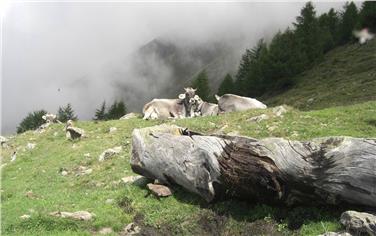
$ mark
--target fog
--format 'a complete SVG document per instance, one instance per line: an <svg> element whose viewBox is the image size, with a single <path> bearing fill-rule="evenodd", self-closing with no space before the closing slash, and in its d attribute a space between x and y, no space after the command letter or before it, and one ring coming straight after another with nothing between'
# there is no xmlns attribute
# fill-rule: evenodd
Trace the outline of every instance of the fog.
<svg viewBox="0 0 376 236"><path fill-rule="evenodd" d="M154 39L161 38L177 45L182 48L202 44L208 45L212 42L224 42L238 54L238 61L243 50L255 45L260 38L270 39L279 29L283 30L294 22L304 3L258 3L252 2L220 3L114 3L82 2L78 3L38 2L31 3L21 2L14 2L7 9L2 21L2 72L1 95L1 132L5 134L14 133L17 125L31 111L41 109L56 113L59 106L65 105L70 101L80 120L89 120L104 99L110 104L114 99L124 99L130 111L141 112L141 103L154 96L165 97L162 87L171 86L171 71L167 66L155 61L146 65L158 70L159 75L153 82L147 81L149 77L140 77L132 68L137 50ZM332 8L340 9L344 3L314 3L319 14ZM183 84L175 84L180 88Z"/></svg>

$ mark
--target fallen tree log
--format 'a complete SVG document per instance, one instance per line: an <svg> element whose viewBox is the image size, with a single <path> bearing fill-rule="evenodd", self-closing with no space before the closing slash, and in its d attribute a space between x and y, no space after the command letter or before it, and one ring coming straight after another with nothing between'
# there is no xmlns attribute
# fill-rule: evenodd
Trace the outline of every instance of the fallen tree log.
<svg viewBox="0 0 376 236"><path fill-rule="evenodd" d="M310 141L292 141L280 138L268 138L257 140L252 138L237 136L207 136L185 130L177 126L163 125L134 130L132 136L132 149L131 166L133 171L151 179L157 179L163 183L170 184L177 184L209 201L224 194L252 201L258 201L271 203L296 204L327 204L336 205L344 203L372 207L376 207L376 139L341 137L330 137L314 139Z"/></svg>

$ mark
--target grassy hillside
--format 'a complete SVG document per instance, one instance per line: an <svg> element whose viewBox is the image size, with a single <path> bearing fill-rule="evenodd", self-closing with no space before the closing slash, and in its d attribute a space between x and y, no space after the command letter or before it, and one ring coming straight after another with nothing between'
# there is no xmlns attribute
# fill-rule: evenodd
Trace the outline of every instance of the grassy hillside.
<svg viewBox="0 0 376 236"><path fill-rule="evenodd" d="M128 120L97 122L78 122L77 126L84 129L90 137L74 142L66 140L62 125L57 124L50 127L46 132L39 134L30 131L11 138L9 144L13 147L2 149L1 194L1 230L3 235L89 235L97 232L103 227L111 227L117 235L128 223L135 222L140 225L145 235L235 235L250 234L283 235L315 235L328 231L333 231L341 229L338 219L342 209L303 207L286 208L247 203L235 200L226 200L211 204L206 203L198 197L179 188L175 189L173 196L161 199L146 195L145 181L134 184L124 184L120 178L133 175L129 165L131 133L134 128L144 127L162 123L162 121L145 121L139 118ZM226 133L236 131L240 134L260 138L271 136L292 138L300 140L332 135L346 135L358 137L374 137L376 133L376 102L367 102L361 104L303 112L291 108L283 117L275 117L270 109L227 114L216 117L205 117L166 122L174 123L200 132L209 133L216 132L221 129ZM66 219L59 219L49 215L49 212L58 211L71 211L86 210L96 215L92 221L82 222ZM106 149L121 145L124 151L109 160L98 162L98 156ZM246 121L251 117L267 112L272 118L257 123ZM94 171L88 175L77 176L79 165L90 168ZM10 163L10 156L15 149L18 153L16 161ZM26 149L27 143L35 143L36 147L32 150ZM109 133L109 127L117 127L117 132ZM29 219L19 219L24 214L31 215ZM69 171L67 176L61 175L62 170Z"/></svg>
<svg viewBox="0 0 376 236"><path fill-rule="evenodd" d="M349 44L335 49L326 54L324 60L319 64L295 78L296 84L293 88L282 94L262 99L265 100L268 105L287 104L303 110L318 109L342 105L354 104L365 101L376 100L376 38L366 44L361 46L358 44Z"/></svg>

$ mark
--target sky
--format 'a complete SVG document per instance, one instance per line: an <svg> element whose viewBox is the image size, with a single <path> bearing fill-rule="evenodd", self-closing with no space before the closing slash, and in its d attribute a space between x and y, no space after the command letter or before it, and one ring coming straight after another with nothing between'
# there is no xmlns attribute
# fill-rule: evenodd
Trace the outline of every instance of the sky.
<svg viewBox="0 0 376 236"><path fill-rule="evenodd" d="M1 134L14 133L18 124L30 112L41 108L53 113L57 112L58 107L71 103L80 120L90 120L103 100L109 101L122 98L121 90L116 88L117 80L127 80L136 86L144 86L137 77L129 74L127 69L132 63L132 53L155 38L163 37L177 43L181 41L199 43L205 43L213 41L226 41L241 50L254 46L260 38L269 38L279 30L284 30L293 23L305 2L212 2L208 3L166 2L88 2L60 1L48 2L21 2L13 1L3 6L1 32ZM322 2L314 4L318 13L326 12L332 7L340 10L344 2ZM141 112L142 107L133 107L132 111ZM149 91L145 87L144 94Z"/></svg>

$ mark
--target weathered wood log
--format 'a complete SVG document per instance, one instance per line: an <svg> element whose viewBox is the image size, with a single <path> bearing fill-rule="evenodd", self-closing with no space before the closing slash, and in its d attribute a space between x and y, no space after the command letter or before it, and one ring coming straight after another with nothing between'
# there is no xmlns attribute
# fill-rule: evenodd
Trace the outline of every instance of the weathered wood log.
<svg viewBox="0 0 376 236"><path fill-rule="evenodd" d="M133 130L133 136L131 166L134 172L168 184L177 184L192 192L196 193L208 201L212 201L216 197L224 194L245 199L251 201L259 201L271 203L296 204L329 204L334 205L344 203L372 207L376 207L376 139L355 138L347 137L331 137L314 139L310 141L292 141L280 138L267 138L259 140L247 137L229 136L206 136L185 130L176 126L163 125Z"/></svg>

